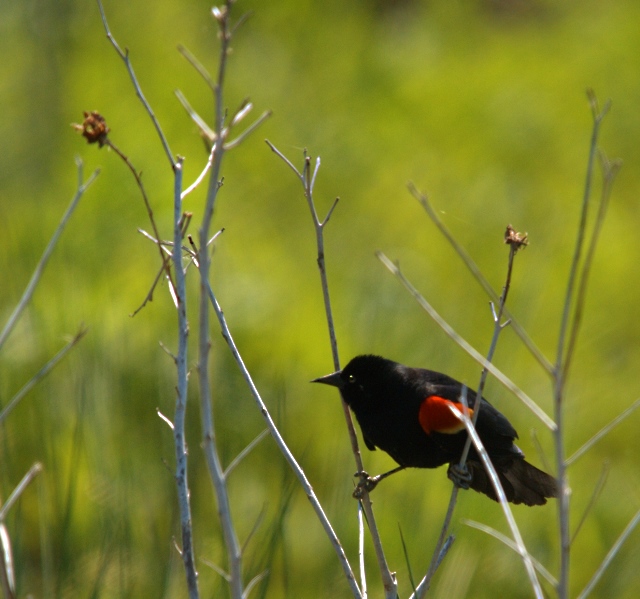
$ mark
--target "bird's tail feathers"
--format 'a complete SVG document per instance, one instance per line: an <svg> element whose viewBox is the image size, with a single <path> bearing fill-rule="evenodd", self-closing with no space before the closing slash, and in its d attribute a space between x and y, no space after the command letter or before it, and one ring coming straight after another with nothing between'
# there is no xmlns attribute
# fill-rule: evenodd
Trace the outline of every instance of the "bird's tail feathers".
<svg viewBox="0 0 640 599"><path fill-rule="evenodd" d="M547 498L557 497L558 488L556 479L522 459L515 459L504 465L494 465L497 472L506 497L509 502L516 504L524 504L530 506L546 504ZM468 467L472 477L470 487L496 501L498 500L493 486L481 462L469 460Z"/></svg>

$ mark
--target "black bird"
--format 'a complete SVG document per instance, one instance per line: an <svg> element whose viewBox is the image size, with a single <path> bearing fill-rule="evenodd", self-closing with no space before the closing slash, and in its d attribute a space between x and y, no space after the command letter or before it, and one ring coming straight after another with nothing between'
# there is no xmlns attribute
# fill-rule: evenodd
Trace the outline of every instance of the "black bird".
<svg viewBox="0 0 640 599"><path fill-rule="evenodd" d="M408 467L433 468L449 463L449 477L464 488L471 488L497 501L496 493L477 453L472 444L466 464L467 473L460 473L458 466L467 437L465 426L448 407L452 404L463 413L462 399L463 385L449 376L430 370L409 367L378 356L362 355L351 360L344 369L313 381L338 387L342 396L357 418L366 446L371 450L379 448L388 453L400 466L396 469L373 478L367 478L360 484L371 490L381 480L390 474ZM523 453L513 442L519 436L506 417L483 398L478 413L475 427L498 475L508 501L515 504L544 505L547 498L556 497L558 492L556 479L525 461ZM471 417L476 394L469 388L465 394Z"/></svg>

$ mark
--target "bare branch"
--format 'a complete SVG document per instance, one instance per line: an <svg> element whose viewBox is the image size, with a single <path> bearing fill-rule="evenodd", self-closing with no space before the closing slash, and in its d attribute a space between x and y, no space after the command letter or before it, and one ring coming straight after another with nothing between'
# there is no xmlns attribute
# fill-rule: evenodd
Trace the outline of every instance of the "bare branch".
<svg viewBox="0 0 640 599"><path fill-rule="evenodd" d="M560 528L560 571L558 589L558 594L561 599L568 598L571 542L569 516L570 504L569 500L570 492L566 478L566 469L564 441L564 390L579 328L586 294L586 287L593 255L606 209L617 165L606 169L598 214L589 245L586 258L582 259L585 242L595 159L597 152L597 145L601 123L609 108L610 102L600 111L595 95L591 89L587 91L593 117L593 126L588 157L584 191L576 241L567 284L557 343L557 352L553 376L554 411L557 428L554 433L559 491L558 504Z"/></svg>
<svg viewBox="0 0 640 599"><path fill-rule="evenodd" d="M587 517L593 508L605 485L609 471L609 465L606 461L602 469L600 476L593 490L591 497L577 526L571 538L571 544L573 544Z"/></svg>
<svg viewBox="0 0 640 599"><path fill-rule="evenodd" d="M635 402L605 426L585 443L571 456L565 461L565 465L569 466L576 461L603 437L635 411L640 405L640 397Z"/></svg>
<svg viewBox="0 0 640 599"><path fill-rule="evenodd" d="M333 204L324 222L320 222L313 198L313 188L320 165L320 158L316 159L313 175L310 174L311 166L311 159L304 150L304 166L301 174L297 169L273 144L266 140L269 146L293 171L301 182L312 219L316 237L317 261L321 282L327 324L333 360L335 370L340 370L340 361L333 317L325 262L324 241L324 226L336 205L337 199ZM391 572L387 563L368 493L365 488L360 504L364 510L371 535L378 566L387 598L395 598L397 594L397 583L395 577ZM364 468L353 421L350 410L341 396L341 404L358 474L364 475ZM363 586L366 584L363 577Z"/></svg>
<svg viewBox="0 0 640 599"><path fill-rule="evenodd" d="M206 122L192 107L180 90L175 90L175 94L189 116L200 130L201 135L205 138L209 145L213 145L217 138L216 133L209 126Z"/></svg>
<svg viewBox="0 0 640 599"><path fill-rule="evenodd" d="M182 187L182 162L180 158L174 168L175 177L174 184L174 233L173 260L176 280L175 289L178 317L178 352L176 357L177 375L175 412L174 417L174 440L176 455L176 481L180 514L182 546L181 554L185 571L188 591L190 599L197 599L199 595L197 572L195 564L194 547L187 465L188 457L185 428L187 399L188 377L187 355L189 326L187 316L186 281L182 261L183 218L181 197Z"/></svg>
<svg viewBox="0 0 640 599"><path fill-rule="evenodd" d="M162 268L166 273L167 279L173 292L175 285L171 274L170 259L163 250L159 232L155 220L154 214L143 183L141 175L133 165L129 159L111 140L107 138L104 143L114 151L123 161L134 177L142 196L148 216L154 232L162 264ZM132 314L135 315L145 305L147 301L152 301L152 296L155 285L151 289L150 293L140 307Z"/></svg>
<svg viewBox="0 0 640 599"><path fill-rule="evenodd" d="M621 534L610 550L600 566L591 579L585 588L580 594L577 599L584 599L590 594L608 567L619 551L621 547L640 522L640 511L638 511Z"/></svg>
<svg viewBox="0 0 640 599"><path fill-rule="evenodd" d="M83 195L99 174L99 169L95 170L85 183L83 180L83 163L81 159L77 157L76 162L78 173L78 181L75 195L63 216L43 253L20 300L8 320L0 334L0 350L17 323L22 313L29 303L38 284L46 266L65 227Z"/></svg>
<svg viewBox="0 0 640 599"><path fill-rule="evenodd" d="M495 529L482 523L462 518L461 523L481 531L495 538L517 553L519 551L513 540ZM537 560L532 555L531 557L532 563L541 576L547 580L554 588L557 584L557 581L553 575Z"/></svg>
<svg viewBox="0 0 640 599"><path fill-rule="evenodd" d="M236 147L250 135L268 118L273 114L271 110L266 111L244 131L240 134L234 139L230 141L225 144L225 149L230 150Z"/></svg>
<svg viewBox="0 0 640 599"><path fill-rule="evenodd" d="M8 513L27 487L43 469L42 464L37 461L29 470L11 493L7 500L0 509L0 523L4 522Z"/></svg>
<svg viewBox="0 0 640 599"><path fill-rule="evenodd" d="M179 44L177 48L179 52L194 68L201 76L207 84L212 90L215 90L215 84L211 76L208 71L197 58L186 47L181 44Z"/></svg>
<svg viewBox="0 0 640 599"><path fill-rule="evenodd" d="M298 479L338 557L354 597L362 597L348 560L340 542L316 495L304 472L297 462L277 428L244 362L234 341L221 308L209 283L207 281L207 291L209 299L217 317L223 337L227 343L244 379L247 384L271 435L289 465Z"/></svg>
<svg viewBox="0 0 640 599"><path fill-rule="evenodd" d="M224 473L226 479L231 473L252 450L269 434L269 430L265 429L260 433L229 463Z"/></svg>
<svg viewBox="0 0 640 599"><path fill-rule="evenodd" d="M7 404L0 413L0 425L6 419L11 412L28 392L53 369L78 342L84 337L87 332L86 328L82 327L79 331L56 355L43 365L39 371L21 388Z"/></svg>
<svg viewBox="0 0 640 599"><path fill-rule="evenodd" d="M216 148L215 142L212 146L207 162L203 170L194 183L182 192L182 200L200 185L201 181L202 182L212 166L213 158Z"/></svg>
<svg viewBox="0 0 640 599"><path fill-rule="evenodd" d="M160 139L172 168L175 168L177 163L169 147L168 142L156 117L150 105L146 99L142 91L128 56L128 50L123 51L120 47L110 31L101 0L97 0L102 20L107 37L109 41L125 64L137 96L143 105L150 117Z"/></svg>
<svg viewBox="0 0 640 599"><path fill-rule="evenodd" d="M582 319L589 277L598 241L605 218L614 181L622 163L618 160L610 161L600 152L603 175L603 182L598 210L588 246L580 274L576 296L573 319L568 342L566 348L562 375L563 379L567 377L571 362L573 356Z"/></svg>
<svg viewBox="0 0 640 599"><path fill-rule="evenodd" d="M506 229L505 242L510 245L506 280L499 302L499 307L497 313L493 304L491 304L494 321L494 330L489 350L487 355L486 362L491 364L497 345L498 338L505 325L501 321L510 287L514 258L519 248L526 243L526 235L523 237L516 233L510 225ZM426 576L420 584L420 591L414 594L419 598L424 597L430 585L432 579L443 556L442 553L458 495L458 487L454 484L439 538ZM485 366L482 371L473 409L473 417L472 421L475 426L481 406L482 396L488 372ZM473 439L468 435L459 462L460 468L464 468ZM462 404L467 407L466 387L463 388Z"/></svg>
<svg viewBox="0 0 640 599"><path fill-rule="evenodd" d="M275 147L269 140L265 139L265 141L272 151L280 157L289 167L295 174L300 181L304 184L304 180L303 176L297 169L290 160Z"/></svg>

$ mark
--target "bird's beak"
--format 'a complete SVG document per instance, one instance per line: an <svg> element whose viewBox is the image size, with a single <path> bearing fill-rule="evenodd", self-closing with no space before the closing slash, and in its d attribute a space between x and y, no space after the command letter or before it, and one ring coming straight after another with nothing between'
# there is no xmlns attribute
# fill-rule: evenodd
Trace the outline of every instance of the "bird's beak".
<svg viewBox="0 0 640 599"><path fill-rule="evenodd" d="M344 386L344 382L341 376L341 371L338 371L331 374L310 381L316 383L321 383L341 388Z"/></svg>

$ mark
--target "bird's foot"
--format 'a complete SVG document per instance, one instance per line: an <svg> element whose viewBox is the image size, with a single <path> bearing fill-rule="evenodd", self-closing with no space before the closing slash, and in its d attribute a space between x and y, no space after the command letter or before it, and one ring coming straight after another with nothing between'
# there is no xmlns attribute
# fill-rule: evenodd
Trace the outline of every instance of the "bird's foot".
<svg viewBox="0 0 640 599"><path fill-rule="evenodd" d="M380 482L381 478L379 475L374 477L369 476L366 471L355 472L354 476L361 478L353 492L353 497L359 500L364 496L365 491L368 493L372 491L377 485Z"/></svg>
<svg viewBox="0 0 640 599"><path fill-rule="evenodd" d="M472 480L472 476L465 464L462 468L459 464L450 464L447 473L449 479L458 487L467 490L470 488L470 484Z"/></svg>

